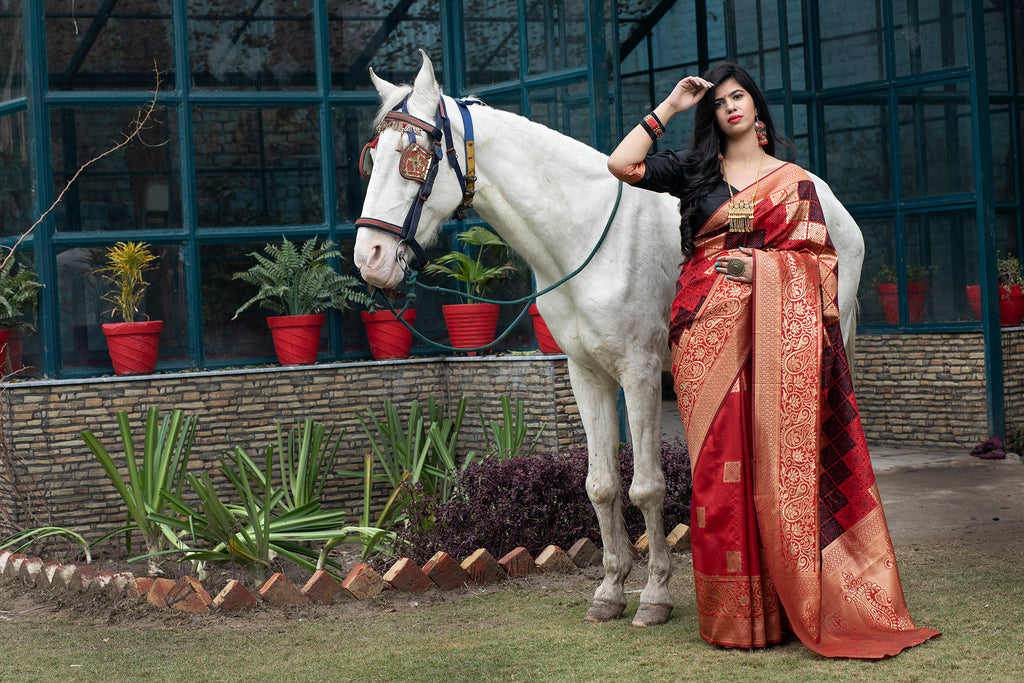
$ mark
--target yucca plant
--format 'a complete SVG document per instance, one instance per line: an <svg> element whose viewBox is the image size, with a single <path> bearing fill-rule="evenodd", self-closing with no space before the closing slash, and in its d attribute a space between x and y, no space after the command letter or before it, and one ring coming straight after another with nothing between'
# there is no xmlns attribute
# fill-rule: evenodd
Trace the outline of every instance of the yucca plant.
<svg viewBox="0 0 1024 683"><path fill-rule="evenodd" d="M167 547L164 539L170 540L172 548L176 545L172 537L165 534L160 522L155 521L149 516L167 510L170 492L181 495L195 434L196 418L176 410L161 422L158 408L148 407L143 449L141 461L137 460L127 412L121 411L116 414L127 467L128 481L124 481L112 457L91 430L82 431L81 437L100 463L124 502L127 512L127 524L105 536L96 543L120 532L126 532L126 549L131 553L131 533L136 530L142 535L148 554L157 553ZM151 561L150 568L155 571L156 565Z"/></svg>
<svg viewBox="0 0 1024 683"><path fill-rule="evenodd" d="M511 260L509 247L500 237L483 226L477 225L455 236L459 242L471 248L469 253L458 250L454 250L438 258L425 269L427 273L446 275L466 285L467 294L483 298L493 285L518 270Z"/></svg>
<svg viewBox="0 0 1024 683"><path fill-rule="evenodd" d="M265 244L264 253L250 252L256 263L247 270L234 273L233 277L257 286L259 292L236 310L233 319L256 303L278 315L310 315L330 309L345 310L352 303L369 304L370 298L360 290L362 284L353 276L338 274L328 262L331 257L341 257L334 245L328 241L319 246L318 238L310 238L298 249L284 237L281 245Z"/></svg>
<svg viewBox="0 0 1024 683"><path fill-rule="evenodd" d="M149 285L142 275L155 267L153 263L157 257L152 253L148 244L133 242L118 242L115 246L108 248L106 255L106 266L96 271L113 285L113 289L101 298L112 305L110 315L120 316L123 321L128 323L135 322L135 316L138 312L139 305Z"/></svg>
<svg viewBox="0 0 1024 683"><path fill-rule="evenodd" d="M490 430L493 441L489 438L489 451L496 456L506 460L517 456L530 457L537 448L538 442L543 433L545 425L541 425L533 440L525 447L523 446L527 433L527 423L525 419L525 405L522 399L516 398L514 404L508 395L503 395L501 399L502 411L502 419L487 422L478 406L478 414L482 425L486 425ZM487 428L484 435L487 437Z"/></svg>
<svg viewBox="0 0 1024 683"><path fill-rule="evenodd" d="M0 255L4 259L0 268L0 329L15 329L25 331L34 331L38 302L38 289L42 286L36 279L35 273L23 264L8 250L5 256L4 250L0 247Z"/></svg>

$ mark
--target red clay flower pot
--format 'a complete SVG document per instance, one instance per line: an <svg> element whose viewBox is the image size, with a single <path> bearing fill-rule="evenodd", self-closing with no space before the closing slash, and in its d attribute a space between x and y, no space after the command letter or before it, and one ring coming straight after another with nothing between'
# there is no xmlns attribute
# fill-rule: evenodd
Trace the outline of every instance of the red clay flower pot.
<svg viewBox="0 0 1024 683"><path fill-rule="evenodd" d="M531 303L529 310L533 323L538 346L542 353L559 354L563 353L551 334L536 305Z"/></svg>
<svg viewBox="0 0 1024 683"><path fill-rule="evenodd" d="M158 352L160 331L164 322L157 320L153 321L110 323L101 325L102 331L106 338L110 355L114 370L116 375L150 374L154 371Z"/></svg>
<svg viewBox="0 0 1024 683"><path fill-rule="evenodd" d="M315 363L319 350L321 329L325 316L321 314L282 316L267 316L267 323L270 328L275 349L279 362L282 366L293 365L307 365Z"/></svg>
<svg viewBox="0 0 1024 683"><path fill-rule="evenodd" d="M1024 319L1024 294L1020 285L1000 285L1000 325L1004 327L1020 326ZM966 287L968 300L974 314L978 320L982 319L980 295L980 285L970 285Z"/></svg>
<svg viewBox="0 0 1024 683"><path fill-rule="evenodd" d="M887 324L899 324L899 310L898 287L896 283L878 283L876 286L881 300ZM915 323L921 322L928 288L928 281L908 282L908 305L909 323Z"/></svg>
<svg viewBox="0 0 1024 683"><path fill-rule="evenodd" d="M380 310L376 311L362 311L360 315L365 327L368 344L372 355L375 360L379 360L408 357L411 349L413 334L390 310ZM408 309L402 313L402 319L411 326L416 319L416 309Z"/></svg>
<svg viewBox="0 0 1024 683"><path fill-rule="evenodd" d="M442 311L450 337L451 346L461 349L480 347L494 341L500 307L496 304L482 303L442 305ZM468 351L468 355L476 355L476 351Z"/></svg>

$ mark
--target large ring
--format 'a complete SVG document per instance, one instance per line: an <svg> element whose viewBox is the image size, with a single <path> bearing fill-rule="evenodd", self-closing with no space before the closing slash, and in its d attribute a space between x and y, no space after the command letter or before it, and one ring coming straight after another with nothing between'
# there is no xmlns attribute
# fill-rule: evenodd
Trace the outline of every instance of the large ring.
<svg viewBox="0 0 1024 683"><path fill-rule="evenodd" d="M727 275L734 277L741 277L744 273L745 269L745 265L743 261L739 259L730 259L727 264Z"/></svg>

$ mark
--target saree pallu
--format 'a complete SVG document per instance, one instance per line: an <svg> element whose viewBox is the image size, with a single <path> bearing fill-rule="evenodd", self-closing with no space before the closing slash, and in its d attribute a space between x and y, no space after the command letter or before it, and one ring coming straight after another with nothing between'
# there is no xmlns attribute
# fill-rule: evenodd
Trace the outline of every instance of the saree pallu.
<svg viewBox="0 0 1024 683"><path fill-rule="evenodd" d="M672 371L692 464L694 486L691 533L700 633L706 641L727 646L756 647L781 641L783 630L792 630L811 650L830 657L882 658L940 634L936 630L916 628L908 612L857 409L840 330L837 300L837 261L811 179L798 167L788 164L761 179L752 233L729 233L724 204L697 233L694 255L683 267L672 311ZM739 247L754 247L754 286L733 282L714 271L715 258L737 256ZM750 198L750 187L736 197Z"/></svg>

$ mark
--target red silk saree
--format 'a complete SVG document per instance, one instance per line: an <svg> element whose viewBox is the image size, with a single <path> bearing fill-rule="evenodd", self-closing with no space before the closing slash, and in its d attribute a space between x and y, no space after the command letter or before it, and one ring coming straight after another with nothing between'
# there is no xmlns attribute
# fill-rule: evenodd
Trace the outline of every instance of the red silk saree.
<svg viewBox="0 0 1024 683"><path fill-rule="evenodd" d="M672 312L672 372L692 463L694 482L691 532L700 634L712 644L751 648L781 641L783 629L792 631L813 651L829 657L882 658L940 634L914 625L908 612L859 417L840 330L837 302L837 257L829 239L812 181L798 166L787 164L760 180L752 233L729 232L723 204L696 235L694 256L683 266ZM740 246L755 249L753 286L730 281L714 271L715 258L737 255ZM750 200L751 187L736 196Z"/></svg>

